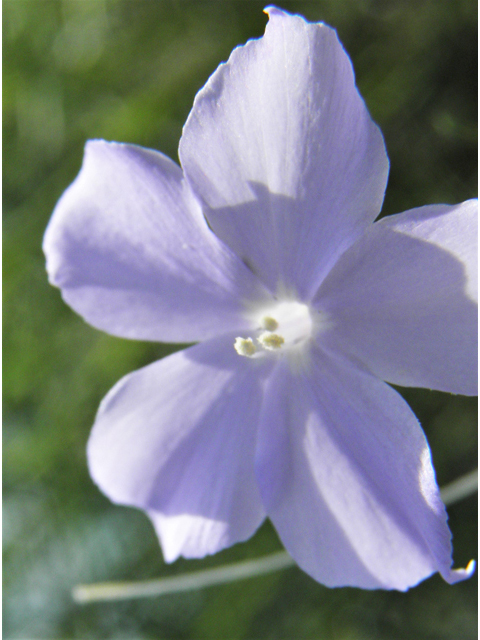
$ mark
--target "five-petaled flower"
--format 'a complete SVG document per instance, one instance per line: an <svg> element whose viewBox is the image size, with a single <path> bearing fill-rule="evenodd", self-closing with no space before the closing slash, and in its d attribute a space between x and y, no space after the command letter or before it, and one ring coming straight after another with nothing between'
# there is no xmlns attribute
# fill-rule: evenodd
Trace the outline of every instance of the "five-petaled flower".
<svg viewBox="0 0 480 640"><path fill-rule="evenodd" d="M131 145L89 141L80 174L58 202L44 239L50 283L60 287L65 301L95 327L124 338L197 344L122 378L102 402L88 445L88 460L93 480L114 502L138 507L148 512L160 539L166 560L205 556L250 537L268 515L289 552L303 570L325 585L404 590L437 571L450 583L469 577L474 567L452 571L450 536L424 433L409 406L388 383L476 395L476 202L421 207L374 222L381 209L389 168L382 135L371 119L356 88L351 63L332 29L270 7L265 36L235 49L197 95L179 145L180 167L162 154Z"/></svg>

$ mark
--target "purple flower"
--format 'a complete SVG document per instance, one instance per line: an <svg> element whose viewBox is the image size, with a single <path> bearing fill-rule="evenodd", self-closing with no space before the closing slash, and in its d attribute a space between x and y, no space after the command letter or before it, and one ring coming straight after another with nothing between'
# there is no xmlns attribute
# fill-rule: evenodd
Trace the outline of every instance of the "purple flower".
<svg viewBox="0 0 480 640"><path fill-rule="evenodd" d="M114 502L140 507L151 517L167 559L204 557L251 536L268 515L285 546L301 568L324 585L405 590L437 571L450 583L469 577L474 567L452 571L450 536L425 437L408 404L385 382L476 395L476 202L421 207L373 223L381 208L389 169L384 143L355 86L352 65L332 29L270 7L266 35L234 50L197 95L180 143L181 168L160 153L134 146L100 141L88 142L80 174L58 203L44 238L50 282L61 289L65 301L91 324L114 335L144 340L200 343L124 377L102 401L87 448L91 477Z"/></svg>

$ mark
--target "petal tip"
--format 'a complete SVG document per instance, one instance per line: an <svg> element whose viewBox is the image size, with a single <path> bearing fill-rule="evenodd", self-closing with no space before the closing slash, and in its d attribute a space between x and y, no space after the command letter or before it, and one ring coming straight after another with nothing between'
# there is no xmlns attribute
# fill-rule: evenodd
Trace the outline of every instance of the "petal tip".
<svg viewBox="0 0 480 640"><path fill-rule="evenodd" d="M476 567L476 562L472 559L467 565L465 569L450 569L447 574L442 576L449 584L454 584L461 581L468 579L474 574Z"/></svg>
<svg viewBox="0 0 480 640"><path fill-rule="evenodd" d="M272 16L279 15L283 16L288 15L284 11L273 5L269 5L263 9L263 12L269 16L270 19Z"/></svg>
<svg viewBox="0 0 480 640"><path fill-rule="evenodd" d="M326 27L333 31L335 30L330 27L322 22L310 22L303 17L302 15L288 12L273 5L268 5L263 9L263 13L267 14L270 20L271 20L277 17L286 18L290 18L299 19L308 25L312 25L322 27Z"/></svg>

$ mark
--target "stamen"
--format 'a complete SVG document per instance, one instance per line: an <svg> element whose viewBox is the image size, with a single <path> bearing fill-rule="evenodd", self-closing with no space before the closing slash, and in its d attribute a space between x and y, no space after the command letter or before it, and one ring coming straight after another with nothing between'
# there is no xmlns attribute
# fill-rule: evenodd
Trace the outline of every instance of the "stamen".
<svg viewBox="0 0 480 640"><path fill-rule="evenodd" d="M318 312L310 310L307 304L291 299L285 300L276 300L269 305L253 308L246 317L250 327L250 336L235 338L234 348L239 355L246 356L254 359L272 356L273 352L280 357L287 356L290 363L304 361L310 348L312 335L319 330L320 316Z"/></svg>
<svg viewBox="0 0 480 640"><path fill-rule="evenodd" d="M237 353L242 356L251 357L256 353L257 349L251 338L247 338L237 337L235 340L234 347Z"/></svg>
<svg viewBox="0 0 480 640"><path fill-rule="evenodd" d="M284 343L285 343L285 339L280 335L268 332L264 332L259 336L258 341L265 349L273 351L281 348Z"/></svg>

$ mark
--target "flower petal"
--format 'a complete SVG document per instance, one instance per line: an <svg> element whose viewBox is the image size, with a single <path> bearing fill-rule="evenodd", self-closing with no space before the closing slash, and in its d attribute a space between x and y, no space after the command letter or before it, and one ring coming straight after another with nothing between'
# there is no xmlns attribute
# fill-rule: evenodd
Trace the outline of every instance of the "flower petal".
<svg viewBox="0 0 480 640"><path fill-rule="evenodd" d="M265 517L255 480L253 465L256 432L261 400L260 384L265 365L237 355L233 347L234 337L224 337L195 346L167 357L125 377L113 388L102 402L88 445L88 459L92 478L112 501L141 508L149 513L160 537L166 561L172 561L180 555L187 557L202 557L250 537Z"/></svg>
<svg viewBox="0 0 480 640"><path fill-rule="evenodd" d="M327 586L351 586L405 590L437 571L449 582L468 576L452 572L450 538L444 507L439 497L427 443L415 416L397 392L381 381L345 362L317 351L312 356L309 371L291 373L286 366L279 365L269 380L262 409L256 467L259 485L265 508L286 548L302 569Z"/></svg>
<svg viewBox="0 0 480 640"><path fill-rule="evenodd" d="M439 205L422 207L380 220L351 248L341 258L320 288L314 303L330 316L332 330L319 338L356 356L378 377L398 385L424 387L468 395L477 395L477 200L472 200L455 206Z"/></svg>
<svg viewBox="0 0 480 640"><path fill-rule="evenodd" d="M214 232L243 259L274 293L279 284L296 289L301 298L310 296L338 257L377 216L381 208L388 171L388 162L381 133L371 119L355 86L352 66L334 31L323 24L309 24L303 19L271 7L267 10L270 18L264 37L235 49L226 64L221 65L198 94L181 139L179 153L187 180L210 210L205 213Z"/></svg>
<svg viewBox="0 0 480 640"><path fill-rule="evenodd" d="M78 177L59 201L45 234L44 249L51 283L61 288L64 300L94 326L118 336L139 339L179 342L196 341L233 330L245 323L242 316L242 301L255 295L260 286L251 273L209 230L200 208L185 183L181 169L162 154L130 145L92 141L87 144L83 166Z"/></svg>

